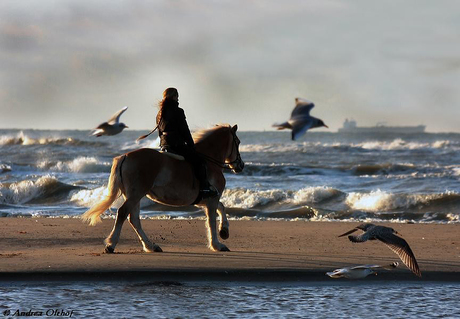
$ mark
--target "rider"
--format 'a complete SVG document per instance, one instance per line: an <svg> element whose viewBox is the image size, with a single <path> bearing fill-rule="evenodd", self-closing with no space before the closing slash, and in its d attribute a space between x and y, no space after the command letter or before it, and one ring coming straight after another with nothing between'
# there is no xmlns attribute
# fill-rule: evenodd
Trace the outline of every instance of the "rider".
<svg viewBox="0 0 460 319"><path fill-rule="evenodd" d="M201 198L214 197L220 195L214 187L212 188L207 178L206 163L195 150L195 145L189 129L183 109L179 107L178 99L179 95L177 89L173 88L167 88L163 93L163 98L159 104L160 109L157 115L156 119L160 140L160 148L164 151L170 152L184 156L185 160L191 163L196 176L199 179Z"/></svg>

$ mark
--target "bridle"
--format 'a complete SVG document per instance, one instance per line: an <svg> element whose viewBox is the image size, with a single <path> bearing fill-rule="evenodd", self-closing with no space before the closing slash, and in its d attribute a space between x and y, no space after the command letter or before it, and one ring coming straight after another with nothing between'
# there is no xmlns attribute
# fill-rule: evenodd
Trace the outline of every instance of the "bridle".
<svg viewBox="0 0 460 319"><path fill-rule="evenodd" d="M232 165L236 164L238 166L242 166L242 162L243 162L240 154L238 144L239 140L235 132L231 129L230 129L233 139L232 138L232 143L233 143L231 152L229 156L229 158L231 158L234 152L235 149L236 151L236 156L235 160L222 162L215 159L209 156L200 153L200 155L206 159L208 161L222 168L232 169Z"/></svg>

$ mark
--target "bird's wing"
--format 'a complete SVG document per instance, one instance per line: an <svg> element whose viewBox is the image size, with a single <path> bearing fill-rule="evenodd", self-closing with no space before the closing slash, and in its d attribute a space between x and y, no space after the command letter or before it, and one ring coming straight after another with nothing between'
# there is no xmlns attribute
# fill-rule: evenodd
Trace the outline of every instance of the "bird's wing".
<svg viewBox="0 0 460 319"><path fill-rule="evenodd" d="M307 123L303 124L298 124L296 123L292 124L292 132L291 134L292 140L295 140L305 134L308 129L311 128L313 122L309 121Z"/></svg>
<svg viewBox="0 0 460 319"><path fill-rule="evenodd" d="M292 128L291 124L288 122L284 122L282 123L275 123L271 126L274 127L275 127L279 130L285 129L289 129Z"/></svg>
<svg viewBox="0 0 460 319"><path fill-rule="evenodd" d="M291 114L291 118L304 117L308 117L311 110L314 106L315 106L313 102L300 98L296 98L296 105Z"/></svg>
<svg viewBox="0 0 460 319"><path fill-rule="evenodd" d="M350 234L358 230L358 228L353 228L352 230L348 231L347 232L343 234L338 236L338 237L342 237Z"/></svg>
<svg viewBox="0 0 460 319"><path fill-rule="evenodd" d="M384 234L376 236L376 238L386 244L393 252L397 254L403 263L417 276L421 277L421 272L418 265L415 257L411 249L408 244L404 239L393 234Z"/></svg>
<svg viewBox="0 0 460 319"><path fill-rule="evenodd" d="M361 242L365 242L365 241L369 240L370 237L369 232L366 232L359 235L353 236L348 236L349 240L355 243Z"/></svg>
<svg viewBox="0 0 460 319"><path fill-rule="evenodd" d="M108 122L105 122L101 123L98 127L97 125L96 129L104 129L110 126Z"/></svg>
<svg viewBox="0 0 460 319"><path fill-rule="evenodd" d="M129 108L126 106L114 114L113 115L108 121L108 123L113 124L115 124L119 122L120 116Z"/></svg>
<svg viewBox="0 0 460 319"><path fill-rule="evenodd" d="M360 266L355 266L350 269L365 269L370 268L372 269L379 268L382 266L378 265L358 265Z"/></svg>

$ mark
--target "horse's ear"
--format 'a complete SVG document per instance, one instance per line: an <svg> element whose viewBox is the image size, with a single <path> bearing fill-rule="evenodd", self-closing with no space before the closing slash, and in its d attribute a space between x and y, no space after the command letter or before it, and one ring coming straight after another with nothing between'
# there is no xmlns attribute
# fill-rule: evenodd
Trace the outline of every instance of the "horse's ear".
<svg viewBox="0 0 460 319"><path fill-rule="evenodd" d="M237 131L238 127L239 126L235 125L232 127L232 131L235 133Z"/></svg>

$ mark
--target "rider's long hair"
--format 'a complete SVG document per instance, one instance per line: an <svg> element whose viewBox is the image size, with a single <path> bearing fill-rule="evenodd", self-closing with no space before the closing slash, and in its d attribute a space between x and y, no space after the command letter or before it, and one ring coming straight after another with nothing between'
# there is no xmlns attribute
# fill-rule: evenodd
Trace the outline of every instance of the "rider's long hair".
<svg viewBox="0 0 460 319"><path fill-rule="evenodd" d="M163 112L169 108L170 107L177 107L178 105L178 99L179 95L177 89L172 87L166 89L163 93L163 98L159 103L159 110L156 119L157 124L159 123L162 118L163 114Z"/></svg>

